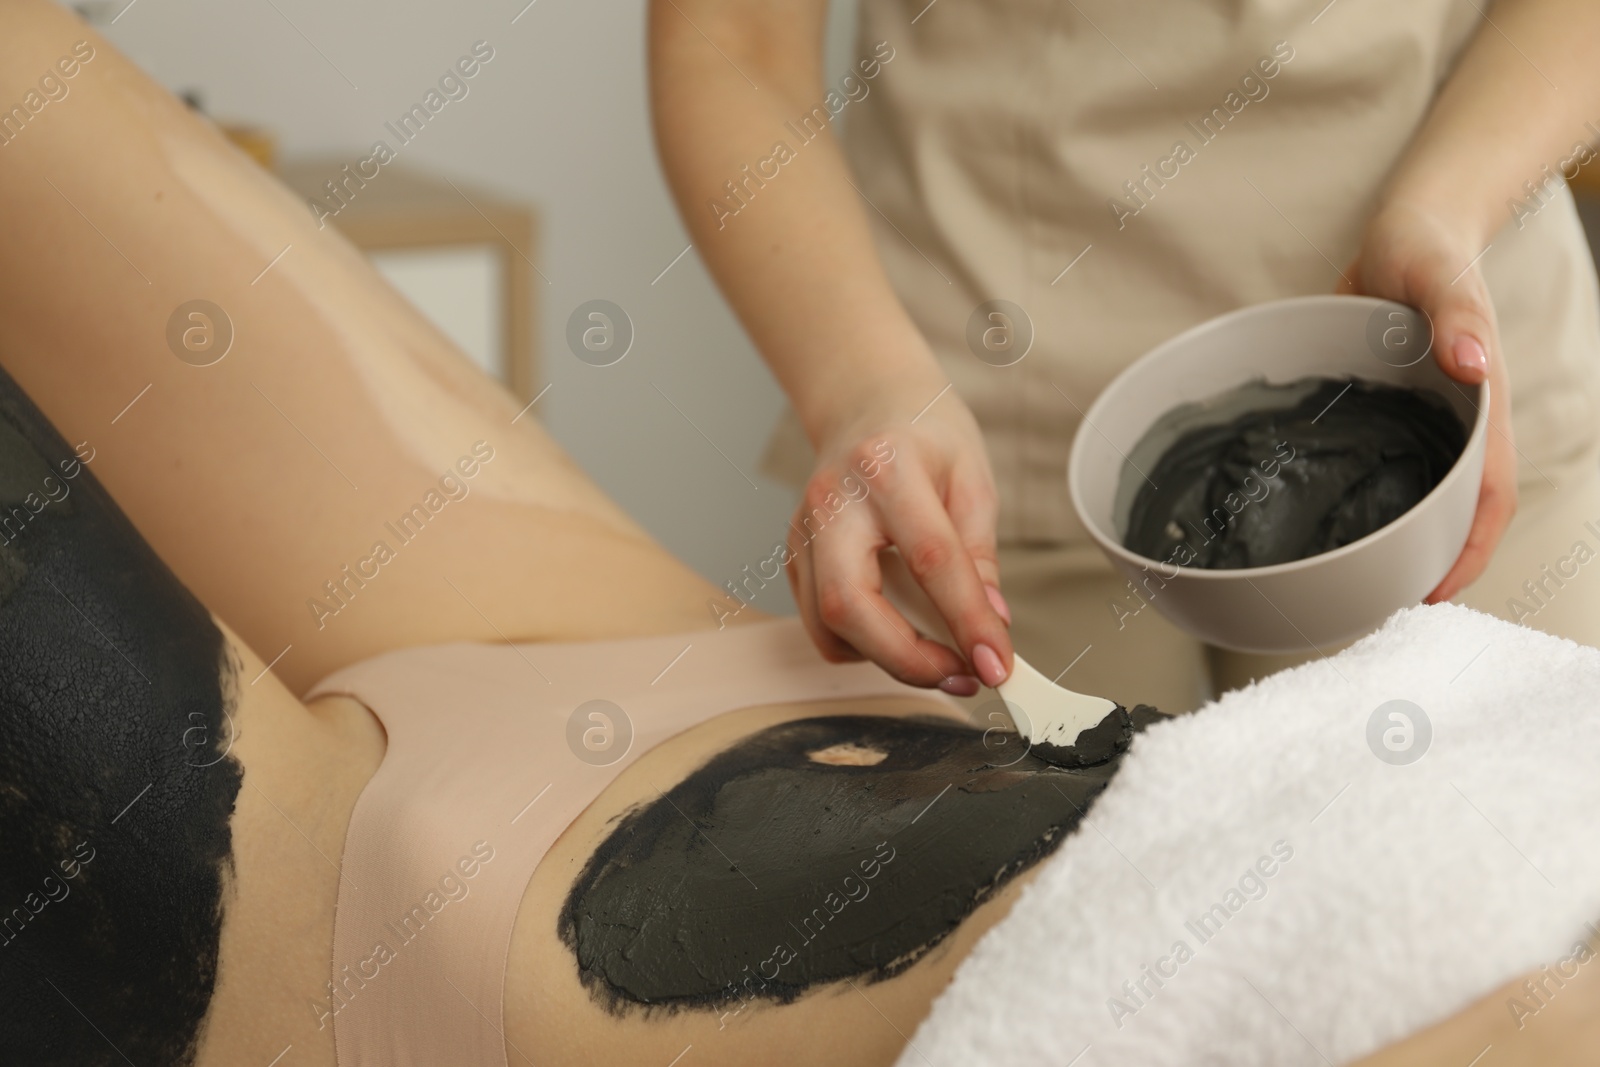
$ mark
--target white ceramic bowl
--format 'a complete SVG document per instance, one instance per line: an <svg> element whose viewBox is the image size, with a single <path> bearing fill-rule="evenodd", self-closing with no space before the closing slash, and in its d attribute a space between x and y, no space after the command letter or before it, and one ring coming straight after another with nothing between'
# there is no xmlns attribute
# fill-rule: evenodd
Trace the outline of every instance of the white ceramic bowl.
<svg viewBox="0 0 1600 1067"><path fill-rule="evenodd" d="M1115 378L1093 404L1075 435L1068 471L1069 492L1078 516L1111 561L1163 615L1194 636L1226 648L1258 653L1321 650L1370 631L1397 609L1420 602L1448 572L1464 546L1476 507L1488 428L1488 385L1462 386L1443 375L1430 351L1431 329L1424 315L1404 305L1365 297L1327 295L1293 298L1244 308L1204 323L1159 345ZM1470 431L1465 450L1440 484L1403 516L1356 542L1306 559L1258 568L1207 570L1144 558L1121 545L1127 516L1114 514L1118 486L1130 452L1153 422L1176 406L1205 399L1256 378L1280 384L1311 375L1355 378L1432 390L1449 401Z"/></svg>

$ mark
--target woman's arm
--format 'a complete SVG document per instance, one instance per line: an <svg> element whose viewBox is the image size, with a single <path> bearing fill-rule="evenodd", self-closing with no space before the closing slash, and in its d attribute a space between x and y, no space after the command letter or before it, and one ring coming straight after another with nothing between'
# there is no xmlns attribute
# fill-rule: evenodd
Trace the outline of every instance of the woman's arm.
<svg viewBox="0 0 1600 1067"><path fill-rule="evenodd" d="M1516 455L1512 437L1509 388L1491 299L1477 263L1498 230L1519 217L1513 206L1544 186L1551 176L1595 157L1584 147L1600 137L1600 6L1586 0L1504 0L1492 7L1382 191L1352 272L1352 289L1413 304L1428 313L1434 325L1434 354L1447 374L1466 384L1489 380L1491 432L1476 516L1466 548L1428 600L1447 600L1481 574L1516 508Z"/></svg>
<svg viewBox="0 0 1600 1067"><path fill-rule="evenodd" d="M803 147L785 123L797 122L825 97L820 68L827 0L784 0L756 5L731 0L652 0L649 27L652 107L662 163L697 248L787 393L813 441L828 439L854 411L883 392L904 392L928 402L948 380L894 294L876 252L862 203L830 125ZM782 141L795 156L762 185L746 178ZM748 203L742 210L727 192L728 181Z"/></svg>
<svg viewBox="0 0 1600 1067"><path fill-rule="evenodd" d="M1410 147L1392 175L1382 199L1385 205L1417 203L1452 221L1478 253L1513 216L1507 204L1529 196L1524 183L1545 184L1544 166L1556 173L1578 145L1600 141L1600 6L1588 0L1501 0L1489 9L1486 22L1465 50Z"/></svg>
<svg viewBox="0 0 1600 1067"><path fill-rule="evenodd" d="M882 596L876 550L894 543L948 622L962 652L990 685L1009 671L1010 645L1001 615L994 547L996 497L981 437L969 411L947 388L949 381L897 298L875 251L865 209L830 128L803 144L789 127L823 103L820 51L826 5L822 0L785 0L757 5L734 0L652 0L649 37L653 112L664 167L698 249L794 405L820 457L797 519L820 506L861 463L884 456L883 441L897 458L875 482L866 508L847 509L824 537L790 539L797 563L790 576L808 629L824 653L838 660L866 654L906 681L929 685L972 670L948 648L922 638Z"/></svg>

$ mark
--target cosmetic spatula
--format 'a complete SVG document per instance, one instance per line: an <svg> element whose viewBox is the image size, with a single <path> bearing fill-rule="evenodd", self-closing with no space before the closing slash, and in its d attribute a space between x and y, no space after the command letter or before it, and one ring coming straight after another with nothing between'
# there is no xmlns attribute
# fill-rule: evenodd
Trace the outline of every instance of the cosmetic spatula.
<svg viewBox="0 0 1600 1067"><path fill-rule="evenodd" d="M1035 752L1050 762L1082 766L1100 762L1125 747L1133 729L1127 710L1109 699L1081 694L1055 684L1019 656L1014 656L1013 672L997 689L1004 702L1023 714L1013 716L1019 731L1029 742Z"/></svg>

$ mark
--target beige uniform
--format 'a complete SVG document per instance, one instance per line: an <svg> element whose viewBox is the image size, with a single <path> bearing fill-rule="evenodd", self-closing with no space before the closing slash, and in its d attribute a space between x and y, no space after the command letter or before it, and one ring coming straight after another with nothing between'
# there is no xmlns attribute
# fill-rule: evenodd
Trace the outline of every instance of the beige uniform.
<svg viewBox="0 0 1600 1067"><path fill-rule="evenodd" d="M887 41L895 54L845 121L845 142L876 233L878 248L900 296L984 429L1001 497L1001 570L1018 650L1052 675L1088 647L1067 682L1126 702L1150 701L1176 710L1279 662L1203 649L1135 598L1088 539L1065 493L1065 462L1082 414L1114 376L1152 346L1205 319L1250 303L1332 290L1355 254L1375 197L1482 18L1472 0L1422 0L1383 6L1368 0L1238 0L1160 4L1077 0L861 0L861 47ZM1480 263L1495 303L1511 380L1522 507L1488 574L1458 599L1510 618L1508 600L1582 538L1598 551L1600 522L1600 333L1594 267L1568 190L1555 185L1496 236ZM1600 644L1600 562L1548 595L1525 623ZM1021 306L1032 326L1032 349L1012 366L978 358L967 342L969 321L978 305L999 298ZM768 470L803 482L811 457L791 413L769 446Z"/></svg>

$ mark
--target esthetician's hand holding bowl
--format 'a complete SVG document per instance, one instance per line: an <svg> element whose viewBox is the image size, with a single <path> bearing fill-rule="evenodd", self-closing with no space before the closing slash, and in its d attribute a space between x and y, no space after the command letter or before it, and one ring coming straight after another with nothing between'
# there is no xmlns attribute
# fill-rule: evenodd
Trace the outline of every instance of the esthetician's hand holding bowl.
<svg viewBox="0 0 1600 1067"><path fill-rule="evenodd" d="M1251 653L1302 652L1325 648L1370 631L1396 610L1418 603L1456 568L1481 510L1479 504L1489 426L1490 382L1462 386L1429 354L1434 337L1422 312L1394 301L1363 295L1329 294L1295 297L1246 306L1201 323L1153 348L1109 383L1090 407L1076 433L1067 472L1070 498L1086 530L1125 578L1152 593L1150 602L1160 613L1208 644Z"/></svg>
<svg viewBox="0 0 1600 1067"><path fill-rule="evenodd" d="M980 429L968 406L935 374L911 384L900 382L868 392L852 406L833 405L837 424L813 430L819 457L789 529L791 564L785 569L804 624L824 657L835 662L870 658L902 681L967 696L1005 679L1012 654L1006 606L1000 596L996 543L998 496ZM878 553L892 545L955 639L959 652L923 635L884 594L885 577Z"/></svg>
<svg viewBox="0 0 1600 1067"><path fill-rule="evenodd" d="M1413 306L1428 316L1434 332L1432 354L1443 373L1466 385L1490 382L1489 423L1481 485L1471 531L1456 563L1427 598L1428 604L1448 600L1481 575L1517 508L1516 457L1512 435L1509 386L1492 302L1476 261L1489 239L1467 224L1450 222L1445 211L1393 193L1368 222L1359 255L1345 271L1339 291L1388 299Z"/></svg>

